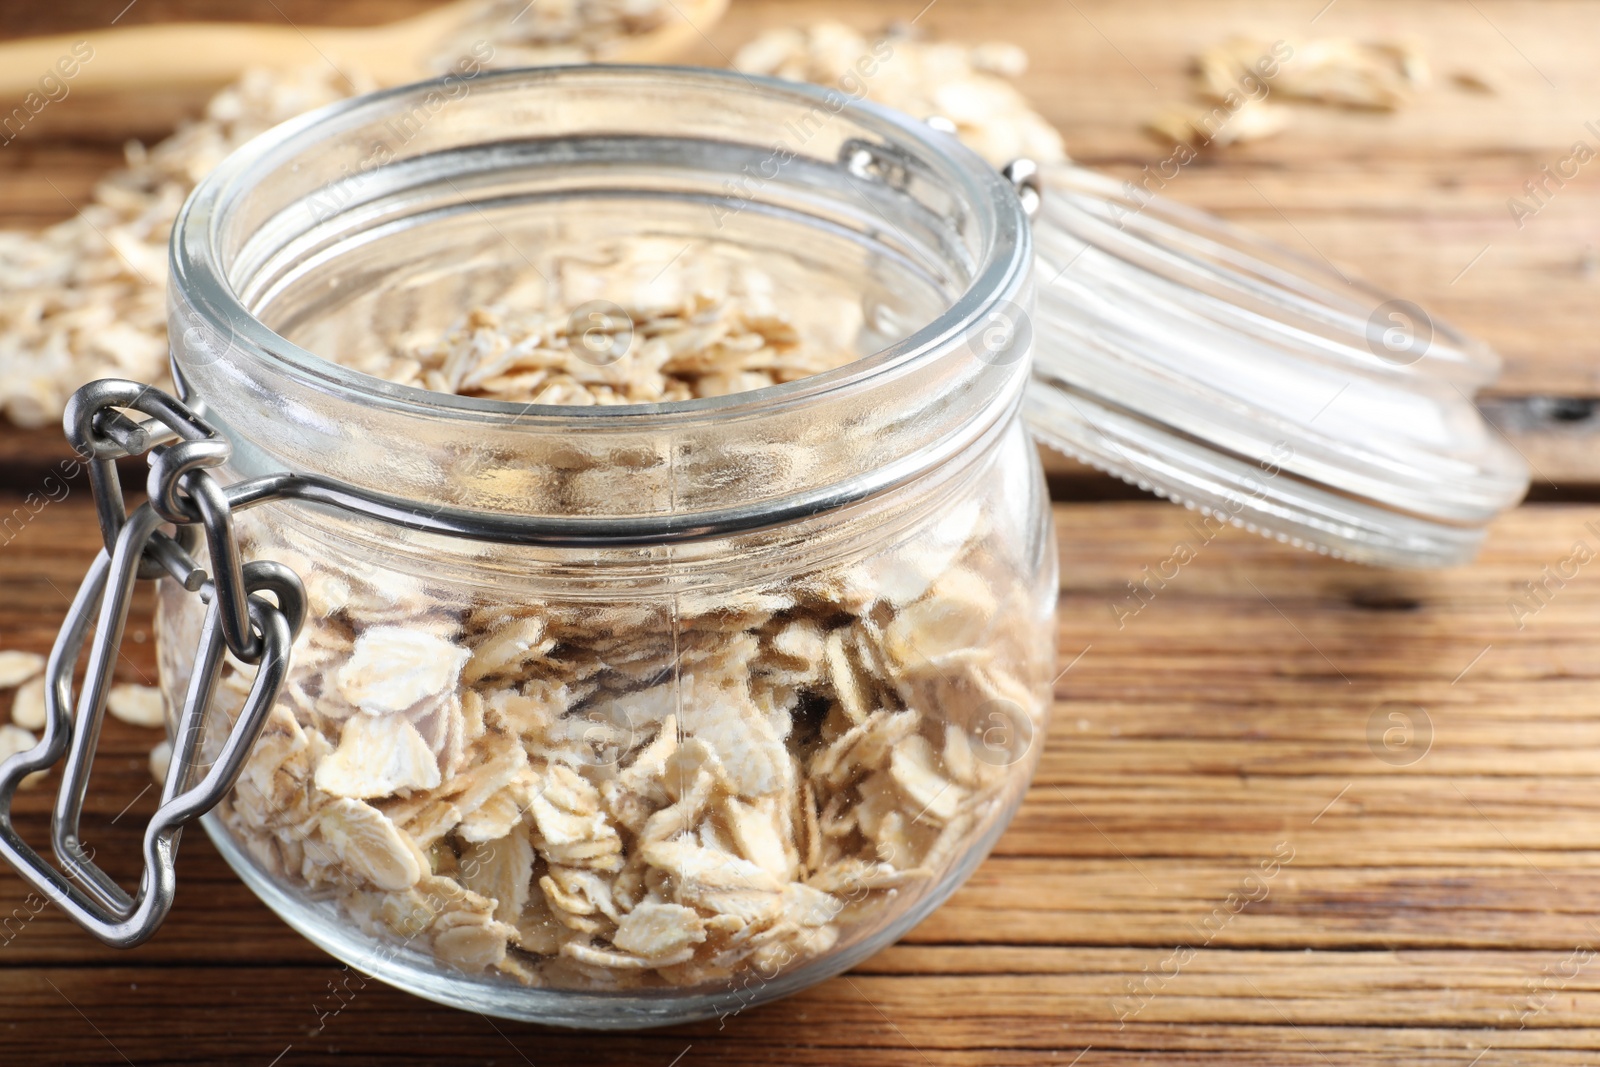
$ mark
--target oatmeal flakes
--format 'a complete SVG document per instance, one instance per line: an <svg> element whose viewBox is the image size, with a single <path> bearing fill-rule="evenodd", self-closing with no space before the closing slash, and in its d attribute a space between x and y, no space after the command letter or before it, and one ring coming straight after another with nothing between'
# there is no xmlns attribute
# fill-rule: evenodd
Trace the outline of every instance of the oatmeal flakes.
<svg viewBox="0 0 1600 1067"><path fill-rule="evenodd" d="M718 791L723 779L705 769L692 770L687 789L681 774L673 776L669 785L676 786L679 795L675 801L650 815L639 833L641 842L657 841L677 838L693 830L702 817L712 796Z"/></svg>
<svg viewBox="0 0 1600 1067"><path fill-rule="evenodd" d="M482 589L454 592L359 561L337 568L345 584L297 639L289 682L221 815L253 863L333 903L353 926L465 971L549 989L644 990L735 981L805 963L879 927L952 865L1017 798L1020 776L988 760L987 731L1001 729L1008 747L1043 724L983 719L993 701L1034 717L1043 703L1043 672L1020 668L1040 642L1026 599L1000 579L983 514L959 507L895 548L786 581L724 590L700 580L645 604L597 584L572 600ZM684 307L653 326L665 374L703 373L706 343L766 374L785 334L772 319L746 316L764 330L759 346L726 326L715 299ZM527 314L527 336L504 348L514 316L472 313L431 372L466 383L485 359L497 375L541 359L564 327ZM220 714L237 715L254 671L228 658L217 689ZM327 549L297 540L287 546L310 575L333 572ZM251 558L274 555L249 515L239 526ZM611 462L573 449L551 477ZM569 376L575 388L617 390L617 380L585 372ZM651 472L659 457L641 454L634 472Z"/></svg>
<svg viewBox="0 0 1600 1067"><path fill-rule="evenodd" d="M914 817L941 825L956 815L966 791L945 777L938 768L938 759L926 738L917 735L896 746L890 756L890 775L911 803L919 807Z"/></svg>
<svg viewBox="0 0 1600 1067"><path fill-rule="evenodd" d="M753 863L716 850L678 841L660 841L648 844L643 848L644 861L670 875L679 901L721 914L737 917L748 923L773 918L782 908L782 886L772 875Z"/></svg>
<svg viewBox="0 0 1600 1067"><path fill-rule="evenodd" d="M735 55L733 65L741 71L821 84L851 91L864 81L867 99L923 119L938 118L952 124L963 141L998 167L1024 156L1041 163L1066 159L1060 135L1007 80L1026 71L1026 53L1012 44L988 43L971 47L951 42L926 41L892 31L869 38L837 22L819 22L807 27L774 29L749 42Z"/></svg>
<svg viewBox="0 0 1600 1067"><path fill-rule="evenodd" d="M42 676L37 676L23 683L16 691L13 701L11 716L14 723L18 726L31 731L42 730L46 723L48 710L46 700L46 679Z"/></svg>
<svg viewBox="0 0 1600 1067"><path fill-rule="evenodd" d="M887 761L892 748L912 735L919 725L921 715L912 709L893 713L877 713L864 722L851 728L814 756L810 772L812 777L836 787L845 785L865 769L878 767Z"/></svg>
<svg viewBox="0 0 1600 1067"><path fill-rule="evenodd" d="M167 375L166 245L175 217L189 191L232 150L281 121L376 85L358 71L348 71L354 83L323 66L292 72L251 71L212 98L203 117L186 125L152 149L130 142L125 168L104 177L76 216L37 233L0 230L0 411L18 426L40 427L59 420L68 395L83 383L114 375L171 388Z"/></svg>
<svg viewBox="0 0 1600 1067"><path fill-rule="evenodd" d="M945 725L943 746L940 758L945 772L955 781L970 788L977 785L982 776L980 770L983 765L978 762L973 751L974 738L959 724L951 722ZM979 722L976 729L983 731L991 727L991 723ZM1004 723L993 725L1015 730L1016 724Z"/></svg>
<svg viewBox="0 0 1600 1067"><path fill-rule="evenodd" d="M172 754L172 748L169 741L162 741L150 750L148 757L148 768L154 782L159 786L164 786L170 765Z"/></svg>
<svg viewBox="0 0 1600 1067"><path fill-rule="evenodd" d="M821 927L831 922L839 915L842 905L838 899L812 886L799 882L789 882L783 889L784 908L787 920L800 927Z"/></svg>
<svg viewBox="0 0 1600 1067"><path fill-rule="evenodd" d="M317 766L332 749L319 732L308 733L280 703L272 709L234 791L233 808L236 816L257 827L275 827L306 820L313 815L313 804L321 795L310 792L311 780Z"/></svg>
<svg viewBox="0 0 1600 1067"><path fill-rule="evenodd" d="M654 960L670 957L705 940L707 935L702 919L692 908L670 903L643 903L622 919L611 941L619 950Z"/></svg>
<svg viewBox="0 0 1600 1067"><path fill-rule="evenodd" d="M837 629L830 632L825 642L825 656L831 684L842 709L851 722L858 725L866 720L871 710L867 700L869 681L859 676L846 648L844 629Z"/></svg>
<svg viewBox="0 0 1600 1067"><path fill-rule="evenodd" d="M472 761L469 768L443 783L435 794L423 794L389 806L389 813L421 847L427 847L493 802L502 791L513 790L519 792L531 788L531 774L526 753L520 745L495 746L492 757Z"/></svg>
<svg viewBox="0 0 1600 1067"><path fill-rule="evenodd" d="M598 790L570 768L557 764L548 769L542 783L542 789L531 798L529 809L534 821L540 852L552 859L578 866L611 866L614 857L620 857L621 843L619 836L601 811Z"/></svg>
<svg viewBox="0 0 1600 1067"><path fill-rule="evenodd" d="M537 786L536 776L530 768L521 772L498 791L490 795L475 809L464 815L454 828L454 832L463 842L474 843L494 840L509 834L516 825L521 822L530 805L530 798Z"/></svg>
<svg viewBox="0 0 1600 1067"><path fill-rule="evenodd" d="M401 715L357 715L346 721L335 752L317 766L314 778L317 787L332 796L366 799L388 796L407 791L432 789L440 784L441 777L436 759L416 727Z"/></svg>
<svg viewBox="0 0 1600 1067"><path fill-rule="evenodd" d="M0 650L0 689L12 688L30 680L43 672L46 664L45 657L35 653L12 650Z"/></svg>
<svg viewBox="0 0 1600 1067"><path fill-rule="evenodd" d="M333 848L347 869L380 889L399 890L410 888L423 876L426 865L415 844L378 810L356 799L338 799L325 807L318 818L317 827L323 841Z"/></svg>
<svg viewBox="0 0 1600 1067"><path fill-rule="evenodd" d="M17 754L32 749L37 743L37 739L33 733L19 726L11 724L2 724L0 728L0 763ZM48 772L38 771L25 776L20 783L20 788L29 788L35 785L45 777Z"/></svg>
<svg viewBox="0 0 1600 1067"><path fill-rule="evenodd" d="M753 797L786 789L792 780L791 766L783 740L772 724L751 701L749 694L729 687L697 687L690 701L686 702L681 721L684 733L708 743L727 772L733 785L743 795Z"/></svg>
<svg viewBox="0 0 1600 1067"><path fill-rule="evenodd" d="M1290 125L1290 109L1278 105L1247 100L1231 111L1219 106L1182 104L1170 106L1146 121L1146 129L1172 143L1197 148L1219 147L1265 139L1285 130Z"/></svg>
<svg viewBox="0 0 1600 1067"><path fill-rule="evenodd" d="M441 961L470 972L482 970L505 961L508 941L516 936L516 928L480 916L452 914L441 919L433 940L434 953Z"/></svg>
<svg viewBox="0 0 1600 1067"><path fill-rule="evenodd" d="M687 947L666 958L650 959L602 949L574 941L564 944L560 950L563 955L594 966L615 970L640 970L685 962L693 956L692 949Z"/></svg>
<svg viewBox="0 0 1600 1067"><path fill-rule="evenodd" d="M113 717L132 725L153 728L163 727L166 721L165 704L162 692L154 687L122 682L111 687L107 697L107 709Z"/></svg>
<svg viewBox="0 0 1600 1067"><path fill-rule="evenodd" d="M480 895L495 901L494 917L501 922L514 923L521 918L528 904L532 886L532 875L535 853L525 833L509 833L503 837L490 841L472 844L463 849L460 859L460 871L463 884Z"/></svg>
<svg viewBox="0 0 1600 1067"><path fill-rule="evenodd" d="M912 884L931 877L932 871L926 868L898 868L890 862L875 862L852 858L839 861L809 878L806 883L809 887L827 893L846 896L868 890L894 888Z"/></svg>
<svg viewBox="0 0 1600 1067"><path fill-rule="evenodd" d="M938 663L945 657L984 647L983 636L998 606L984 582L970 571L953 570L936 583L935 594L908 606L892 621L885 634L884 645L901 667L914 667L929 662Z"/></svg>
<svg viewBox="0 0 1600 1067"><path fill-rule="evenodd" d="M514 671L530 661L541 658L555 643L553 639L544 639L546 624L545 619L535 616L517 621L500 629L487 641L474 648L461 675L470 685L491 676Z"/></svg>
<svg viewBox="0 0 1600 1067"><path fill-rule="evenodd" d="M395 626L382 626L366 631L357 640L351 656L335 677L339 693L353 705L372 713L399 712L412 708L425 700L445 693L453 688L469 653L446 639L428 633Z"/></svg>
<svg viewBox="0 0 1600 1067"><path fill-rule="evenodd" d="M743 857L785 882L790 878L796 862L791 855L791 834L780 818L774 798L768 797L753 803L745 803L731 796L724 805L723 812L734 841Z"/></svg>

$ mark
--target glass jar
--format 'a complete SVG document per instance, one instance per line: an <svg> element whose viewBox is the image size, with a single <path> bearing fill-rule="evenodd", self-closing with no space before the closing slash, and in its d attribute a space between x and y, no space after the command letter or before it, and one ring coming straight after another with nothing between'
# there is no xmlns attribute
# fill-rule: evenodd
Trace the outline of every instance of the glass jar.
<svg viewBox="0 0 1600 1067"><path fill-rule="evenodd" d="M49 664L45 737L0 766L0 852L36 889L109 944L147 939L172 903L178 830L196 816L243 879L293 927L363 972L435 1000L507 1017L596 1028L653 1025L734 1012L840 972L907 930L962 882L1007 824L1036 764L1054 673L1055 548L1034 439L1225 522L1364 563L1434 567L1470 558L1491 519L1525 492L1527 469L1471 406L1498 357L1417 308L1210 218L1076 168L995 171L939 130L822 88L699 69L579 67L484 74L469 86L428 83L340 103L272 130L227 159L190 197L173 236L173 375L188 406L130 382L91 383L68 406L68 436L91 463L106 548L82 586ZM665 403L582 407L519 404L413 389L352 370L414 335L440 336L466 309L498 302L561 308L601 382L636 340L621 300L698 276L737 284L783 322L840 350L838 365L763 388ZM136 896L118 888L82 849L76 830L130 588L164 572L157 631L174 751ZM8 802L19 781L67 755L48 865L14 832ZM114 459L150 450L150 502L124 517ZM100 610L81 695L72 673ZM191 557L204 529L210 574Z"/></svg>
<svg viewBox="0 0 1600 1067"><path fill-rule="evenodd" d="M1025 214L1010 182L933 129L811 89L708 72L570 68L484 76L389 154L377 150L432 87L385 92L290 123L231 158L195 192L174 237L174 379L234 446L222 482L298 471L386 497L392 509L520 527L524 543L457 537L335 507L278 500L235 515L242 557L285 563L306 585L308 614L290 655L287 682L233 791L204 823L228 862L289 924L354 967L434 1000L508 1017L569 1025L638 1027L731 1012L834 975L899 936L963 882L1009 820L1034 769L1052 679L1055 548L1040 466L1020 416L1028 343L1002 328L1030 299L1031 250ZM827 325L856 358L837 369L758 391L675 403L577 408L504 403L400 387L323 360L393 343L402 332L443 333L466 307L521 300L611 301L613 289L560 294L559 262L646 243L683 250L662 272L759 269L796 326ZM157 630L169 706L182 708L206 606L170 578L163 585ZM210 766L244 705L255 671L231 656L221 670L199 765Z"/></svg>

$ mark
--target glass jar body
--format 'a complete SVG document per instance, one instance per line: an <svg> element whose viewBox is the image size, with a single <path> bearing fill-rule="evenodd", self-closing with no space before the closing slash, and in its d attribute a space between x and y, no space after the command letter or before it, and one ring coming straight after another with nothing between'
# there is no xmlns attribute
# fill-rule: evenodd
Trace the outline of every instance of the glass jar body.
<svg viewBox="0 0 1600 1067"><path fill-rule="evenodd" d="M733 1012L833 975L901 935L954 890L985 855L1019 803L1037 761L1052 681L1056 566L1048 503L1028 434L1016 418L944 470L844 512L690 548L605 552L464 545L291 505L262 508L239 517L245 555L287 562L305 580L311 605L285 690L230 799L206 820L208 831L239 874L294 927L362 972L444 1003L531 1021L599 1027L653 1025ZM170 582L161 597L158 631L164 687L174 705L185 688L203 606ZM218 687L206 737L224 738L253 674L231 660Z"/></svg>
<svg viewBox="0 0 1600 1067"><path fill-rule="evenodd" d="M1036 764L1053 667L1054 545L1039 464L1019 415L1030 355L1031 239L1013 186L950 137L822 89L706 71L606 67L485 73L445 105L427 85L351 101L271 132L233 156L197 188L175 230L171 315L175 378L232 444L227 479L315 478L348 489L342 504L252 500L233 516L243 556L284 562L304 580L310 606L283 691L236 787L205 825L240 875L293 926L367 974L439 1001L529 1021L601 1027L654 1025L736 1011L838 972L906 930L959 884L1006 825ZM597 301L659 323L664 291L693 318L708 285L802 348L819 339L841 358L812 374L681 401L566 406L457 395L381 379L384 354L488 305L572 321ZM201 615L195 598L168 586L159 613L163 685L174 698L186 688ZM214 757L251 671L230 659L216 688L202 756ZM577 371L601 387L636 353L624 342L621 362ZM666 344L642 321L637 344Z"/></svg>

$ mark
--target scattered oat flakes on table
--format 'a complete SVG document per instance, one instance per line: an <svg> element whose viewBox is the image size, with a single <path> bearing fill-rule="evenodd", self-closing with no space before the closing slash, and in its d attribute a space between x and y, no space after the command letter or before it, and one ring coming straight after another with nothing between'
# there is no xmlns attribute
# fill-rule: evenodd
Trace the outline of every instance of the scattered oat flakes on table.
<svg viewBox="0 0 1600 1067"><path fill-rule="evenodd" d="M0 690L15 687L33 678L43 672L46 664L46 657L36 653L13 650L0 650Z"/></svg>
<svg viewBox="0 0 1600 1067"><path fill-rule="evenodd" d="M111 687L107 696L107 710L118 720L132 725L150 728L163 728L166 722L164 696L159 688L131 683L119 683Z"/></svg>
<svg viewBox="0 0 1600 1067"><path fill-rule="evenodd" d="M33 733L19 726L7 723L0 726L0 763L14 755L32 749L37 743L37 739ZM20 788L30 788L46 777L47 771L38 771L25 776L20 783Z"/></svg>
<svg viewBox="0 0 1600 1067"><path fill-rule="evenodd" d="M1290 109L1281 106L1245 100L1234 110L1223 104L1186 104L1172 105L1147 121L1146 126L1150 131L1173 143L1193 148L1216 147L1265 139L1285 130L1290 122Z"/></svg>
<svg viewBox="0 0 1600 1067"><path fill-rule="evenodd" d="M148 755L148 768L152 778L157 786L163 786L169 769L172 755L172 747L170 741L164 740L152 748Z"/></svg>
<svg viewBox="0 0 1600 1067"><path fill-rule="evenodd" d="M166 316L167 241L179 208L196 183L233 150L270 127L319 106L376 87L351 70L353 84L327 68L286 73L252 72L211 99L204 115L150 149L130 141L126 167L103 178L78 215L38 232L0 231L0 413L20 427L42 427L59 421L67 399L76 388L99 377L116 376L168 387Z"/></svg>
<svg viewBox="0 0 1600 1067"><path fill-rule="evenodd" d="M773 29L748 42L734 57L733 66L745 72L825 85L923 119L937 118L949 122L963 141L998 167L1022 156L1041 163L1063 161L1067 155L1060 135L1007 80L1026 71L1026 54L1014 45L993 42L973 45L927 40L895 30L869 37L837 22L817 22L810 26Z"/></svg>
<svg viewBox="0 0 1600 1067"><path fill-rule="evenodd" d="M33 678L26 682L16 690L12 710L12 719L15 724L30 731L36 731L45 727L47 716L46 691L46 679L41 675Z"/></svg>
<svg viewBox="0 0 1600 1067"><path fill-rule="evenodd" d="M1237 36L1206 49L1194 56L1194 92L1202 102L1171 105L1147 121L1146 128L1164 140L1196 148L1215 147L1264 139L1285 130L1293 119L1289 102L1376 111L1397 111L1432 81L1429 66L1418 44L1408 41L1361 42L1340 37L1293 41Z"/></svg>

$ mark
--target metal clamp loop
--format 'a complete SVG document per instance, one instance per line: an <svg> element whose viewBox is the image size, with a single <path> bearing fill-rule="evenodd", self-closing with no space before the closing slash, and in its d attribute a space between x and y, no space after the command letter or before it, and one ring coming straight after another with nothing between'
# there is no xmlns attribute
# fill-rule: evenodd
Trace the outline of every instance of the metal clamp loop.
<svg viewBox="0 0 1600 1067"><path fill-rule="evenodd" d="M74 600L46 665L46 723L40 743L0 764L0 854L35 889L107 944L128 948L150 938L170 910L176 890L175 860L182 827L220 802L233 787L286 678L291 646L305 618L306 600L300 581L286 566L268 561L242 563L233 530L229 496L208 471L228 459L228 442L189 408L161 391L127 381L108 380L88 384L71 399L65 420L67 436L79 453L88 457L105 548L99 553ZM144 871L136 894L130 895L93 863L80 838L80 820L113 672L137 580L170 576L208 604L190 683L174 727L172 756L158 809L144 831ZM52 842L60 869L47 862L15 832L12 799L23 778L54 765L65 754L66 762L52 817ZM258 667L251 689L214 762L196 778L205 715L215 693L225 650ZM121 456L149 450L151 501L126 515L114 463ZM89 652L82 692L74 699L73 677L95 614L99 620ZM200 528L206 533L213 577L209 578L191 556ZM115 408L133 409L151 416L150 423L134 423ZM163 521L179 524L177 536L160 531Z"/></svg>
<svg viewBox="0 0 1600 1067"><path fill-rule="evenodd" d="M1025 157L1019 157L1002 168L1002 175L1010 181L1017 193L1025 213L1029 219L1033 219L1037 214L1041 205L1043 194L1043 185L1038 165L1035 161Z"/></svg>
<svg viewBox="0 0 1600 1067"><path fill-rule="evenodd" d="M86 457L105 549L111 552L125 519L125 505L114 462L122 457L150 453L151 472L150 495L167 521L180 524L196 522L198 517L189 516L176 497L179 479L204 466L215 466L227 461L227 440L176 399L153 387L125 380L107 379L87 384L73 394L66 407L63 430L77 454ZM165 441L180 437L186 444L202 446L200 452L187 448L169 460ZM140 578L156 578L162 573L152 559L141 564ZM138 424L118 410L129 409L151 416L148 421Z"/></svg>

